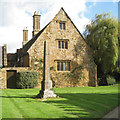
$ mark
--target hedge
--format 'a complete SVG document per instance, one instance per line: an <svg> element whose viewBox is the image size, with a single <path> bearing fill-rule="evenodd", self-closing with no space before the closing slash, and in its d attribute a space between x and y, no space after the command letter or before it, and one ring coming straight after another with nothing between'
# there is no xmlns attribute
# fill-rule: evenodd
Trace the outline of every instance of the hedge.
<svg viewBox="0 0 120 120"><path fill-rule="evenodd" d="M17 75L17 88L23 88L21 89L29 88L33 88L38 85L38 73L34 71L20 71L22 72L18 72Z"/></svg>
<svg viewBox="0 0 120 120"><path fill-rule="evenodd" d="M116 81L114 77L109 75L106 77L108 85L112 85L116 83Z"/></svg>

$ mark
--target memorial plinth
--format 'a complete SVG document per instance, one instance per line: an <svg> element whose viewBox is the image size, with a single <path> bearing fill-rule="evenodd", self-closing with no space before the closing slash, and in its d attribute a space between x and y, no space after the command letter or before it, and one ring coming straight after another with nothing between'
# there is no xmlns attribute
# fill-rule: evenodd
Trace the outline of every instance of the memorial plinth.
<svg viewBox="0 0 120 120"><path fill-rule="evenodd" d="M49 59L49 43L46 41L44 41L44 59L43 74L43 79L41 83L41 88L40 93L36 96L40 98L45 98L56 97L57 96L52 89L52 81L50 79L50 74Z"/></svg>

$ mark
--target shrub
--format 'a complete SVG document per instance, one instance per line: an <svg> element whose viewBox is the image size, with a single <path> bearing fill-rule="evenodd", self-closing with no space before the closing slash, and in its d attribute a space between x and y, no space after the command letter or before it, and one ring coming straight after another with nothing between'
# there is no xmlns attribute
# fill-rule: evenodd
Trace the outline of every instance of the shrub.
<svg viewBox="0 0 120 120"><path fill-rule="evenodd" d="M97 81L98 79L98 85L100 86L104 86L108 85L106 77L106 75L102 74L98 77Z"/></svg>
<svg viewBox="0 0 120 120"><path fill-rule="evenodd" d="M106 79L104 78L98 78L97 81L98 79L98 84L99 86L103 86L108 85Z"/></svg>
<svg viewBox="0 0 120 120"><path fill-rule="evenodd" d="M49 68L51 69L49 70L51 70L55 71L55 67L53 66Z"/></svg>
<svg viewBox="0 0 120 120"><path fill-rule="evenodd" d="M108 85L112 85L116 83L116 82L115 78L109 75L106 77Z"/></svg>
<svg viewBox="0 0 120 120"><path fill-rule="evenodd" d="M38 85L38 79L37 81L38 77L38 73L33 71L29 71L25 72L27 71L21 71L23 72L18 72L17 75L17 88L22 88L23 89L28 88L32 88Z"/></svg>

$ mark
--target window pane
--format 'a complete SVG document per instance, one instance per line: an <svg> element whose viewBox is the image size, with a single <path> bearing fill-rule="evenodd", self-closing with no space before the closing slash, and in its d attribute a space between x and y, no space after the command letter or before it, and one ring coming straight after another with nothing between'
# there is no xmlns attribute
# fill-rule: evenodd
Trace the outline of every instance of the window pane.
<svg viewBox="0 0 120 120"><path fill-rule="evenodd" d="M67 62L67 71L70 71L70 62Z"/></svg>
<svg viewBox="0 0 120 120"><path fill-rule="evenodd" d="M61 62L61 71L63 71L63 62Z"/></svg>
<svg viewBox="0 0 120 120"><path fill-rule="evenodd" d="M62 25L63 24L59 23L59 28L62 29Z"/></svg>
<svg viewBox="0 0 120 120"><path fill-rule="evenodd" d="M64 66L63 70L66 71L66 62L64 62L63 68Z"/></svg>
<svg viewBox="0 0 120 120"><path fill-rule="evenodd" d="M61 24L63 25L63 29L65 30L65 23Z"/></svg>
<svg viewBox="0 0 120 120"><path fill-rule="evenodd" d="M62 61L57 61L57 71L70 71L70 62L66 61L62 62L64 61L60 62Z"/></svg>
<svg viewBox="0 0 120 120"><path fill-rule="evenodd" d="M60 71L60 65L58 61L57 64L57 71Z"/></svg>
<svg viewBox="0 0 120 120"><path fill-rule="evenodd" d="M62 49L64 49L64 41L62 41Z"/></svg>
<svg viewBox="0 0 120 120"><path fill-rule="evenodd" d="M58 43L58 48L61 48L61 44L59 40Z"/></svg>
<svg viewBox="0 0 120 120"><path fill-rule="evenodd" d="M68 49L68 45L66 40L65 45L65 49Z"/></svg>

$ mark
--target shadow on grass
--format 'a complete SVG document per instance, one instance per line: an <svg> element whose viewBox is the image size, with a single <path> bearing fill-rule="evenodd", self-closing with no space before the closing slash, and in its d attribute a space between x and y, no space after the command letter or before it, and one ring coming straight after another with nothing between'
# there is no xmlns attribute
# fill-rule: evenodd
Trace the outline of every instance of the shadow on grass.
<svg viewBox="0 0 120 120"><path fill-rule="evenodd" d="M86 119L80 118L22 118L22 120L99 120L101 119L91 118L84 118ZM21 118L4 118L1 120L21 120ZM114 118L113 118L111 119L103 119L106 120L119 120Z"/></svg>
<svg viewBox="0 0 120 120"><path fill-rule="evenodd" d="M76 116L76 118L101 118L107 113L111 110L118 105L118 94L101 94L91 93L93 94L89 93L88 94L86 93L73 93L67 94L69 93L63 94L58 94L60 93L56 94L61 98L65 98L63 100L61 99L56 99L45 101L46 103L53 104L61 109L62 109L66 112L68 113L66 114L72 114Z"/></svg>
<svg viewBox="0 0 120 120"><path fill-rule="evenodd" d="M104 115L116 106L118 105L118 94L105 94L87 93L57 93L57 95L61 98L50 98L46 101L43 102L50 104L51 104L59 108L67 114L75 118L51 118L53 119L49 118L45 118L41 120L68 120L66 119L75 120L82 120L90 118L88 119L90 120L94 118L95 120L98 119L102 118ZM0 97L7 98L28 98L35 99L36 97L36 95L25 95L21 94L20 96L1 96ZM37 100L36 102L38 102ZM26 118L25 120L27 120Z"/></svg>
<svg viewBox="0 0 120 120"><path fill-rule="evenodd" d="M14 96L8 95L10 96L0 96L0 98L36 98L36 95L26 95Z"/></svg>

